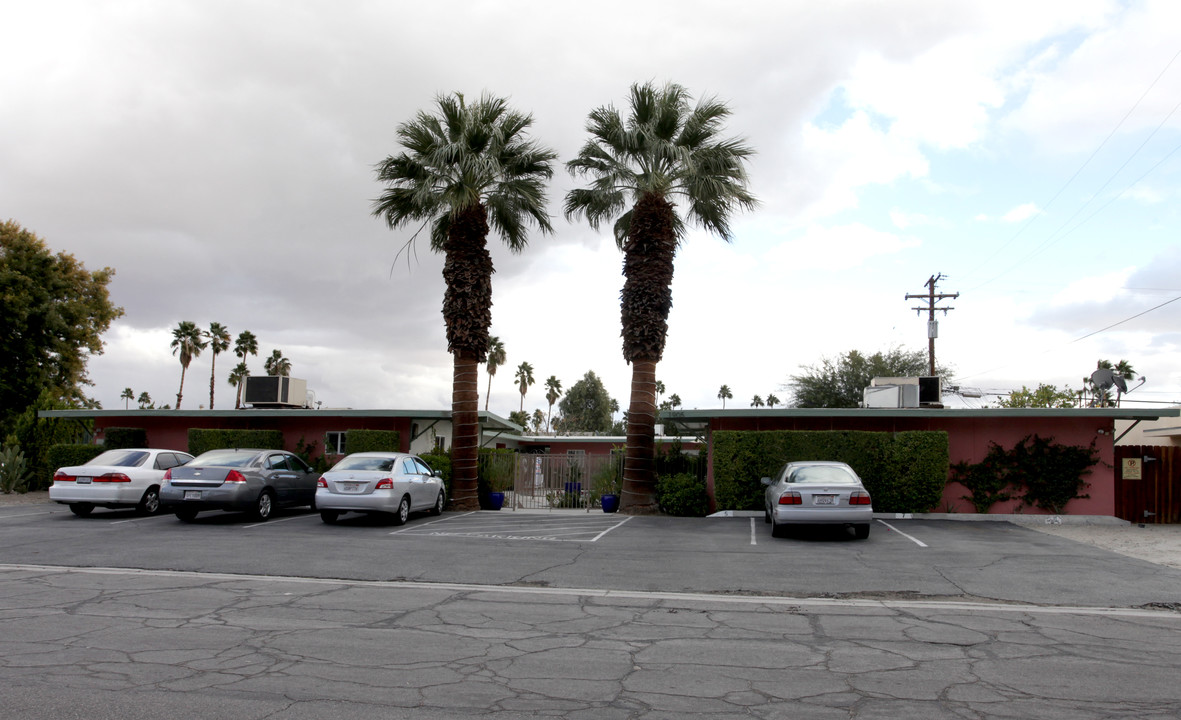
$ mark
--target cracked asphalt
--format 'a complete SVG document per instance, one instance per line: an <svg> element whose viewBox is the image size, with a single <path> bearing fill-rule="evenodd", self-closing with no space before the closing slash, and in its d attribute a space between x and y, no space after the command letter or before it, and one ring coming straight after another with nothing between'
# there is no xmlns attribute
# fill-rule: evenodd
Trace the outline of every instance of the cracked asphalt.
<svg viewBox="0 0 1181 720"><path fill-rule="evenodd" d="M6 718L357 718L547 717L570 718L1181 718L1181 571L1002 522L896 521L875 524L869 540L860 543L837 531L773 541L761 520L621 517L592 514L447 513L393 528L360 517L325 527L313 513L291 513L259 525L237 515L212 513L191 524L111 510L76 519L64 507L44 504L0 508L0 710Z"/></svg>

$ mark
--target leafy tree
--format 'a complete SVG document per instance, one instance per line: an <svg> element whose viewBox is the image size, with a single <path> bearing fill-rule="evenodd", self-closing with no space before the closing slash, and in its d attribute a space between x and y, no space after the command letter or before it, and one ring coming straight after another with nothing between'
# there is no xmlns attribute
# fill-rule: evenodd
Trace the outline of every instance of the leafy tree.
<svg viewBox="0 0 1181 720"><path fill-rule="evenodd" d="M859 408L864 396L864 391L874 377L912 377L925 375L930 367L926 351L911 351L896 347L884 352L879 351L868 357L855 349L833 359L824 357L819 366L805 366L803 374L792 376L787 386L793 394L793 402L796 407L829 408ZM937 367L937 371L941 376L949 377L950 373L947 368Z"/></svg>
<svg viewBox="0 0 1181 720"><path fill-rule="evenodd" d="M234 353L240 358L241 362L232 375L238 375L237 380L231 379L231 385L237 386L235 409L241 408L241 401L244 384L243 379L250 375L246 360L248 355L258 355L258 344L256 336L249 330L240 332L234 343ZM239 369L243 369L240 373Z"/></svg>
<svg viewBox="0 0 1181 720"><path fill-rule="evenodd" d="M1025 386L1018 390L1012 391L1007 397L999 398L998 405L1002 408L1073 408L1076 403L1076 393L1068 387L1060 390L1055 386L1042 383L1036 389L1032 390Z"/></svg>
<svg viewBox="0 0 1181 720"><path fill-rule="evenodd" d="M137 397L137 403L140 409L145 409L154 408L154 404L149 393L145 390Z"/></svg>
<svg viewBox="0 0 1181 720"><path fill-rule="evenodd" d="M173 339L170 345L174 355L178 354L182 369L181 380L177 395L177 402L176 409L180 409L183 393L183 386L185 374L193 358L198 357L203 350L207 347L207 343L201 330L192 321L181 321L173 331Z"/></svg>
<svg viewBox="0 0 1181 720"><path fill-rule="evenodd" d="M717 395L718 399L722 400L722 409L725 410L725 400L733 398L732 393L728 386L728 385L723 384L720 388Z"/></svg>
<svg viewBox="0 0 1181 720"><path fill-rule="evenodd" d="M752 397L751 403L751 407L763 407L765 403L761 397L757 394Z"/></svg>
<svg viewBox="0 0 1181 720"><path fill-rule="evenodd" d="M125 409L129 409L129 402L134 399L135 395L133 389L127 386L121 394L120 397L125 400Z"/></svg>
<svg viewBox="0 0 1181 720"><path fill-rule="evenodd" d="M116 272L110 267L90 272L70 254L51 252L43 240L14 221L0 222L0 392L0 438L12 431L18 418L29 408L39 404L45 389L51 401L76 406L87 401L82 389L91 383L85 370L88 359L103 352L102 335L124 311L111 303L107 287ZM25 451L36 451L25 445Z"/></svg>
<svg viewBox="0 0 1181 720"><path fill-rule="evenodd" d="M779 398L773 394L769 394L766 399L766 404L768 408L773 408L781 402Z"/></svg>
<svg viewBox="0 0 1181 720"><path fill-rule="evenodd" d="M593 371L588 371L583 378L571 386L559 404L561 415L561 428L563 432L609 432L612 426L612 400L602 382Z"/></svg>
<svg viewBox="0 0 1181 720"><path fill-rule="evenodd" d="M221 324L213 321L205 334L209 341L209 348L212 354L211 363L210 398L209 408L213 410L214 406L215 368L217 355L225 351L230 347L231 339L229 331Z"/></svg>
<svg viewBox="0 0 1181 720"><path fill-rule="evenodd" d="M545 425L548 431L551 426L551 419L553 406L562 395L562 383L555 375L551 375L545 382L546 390L546 397L549 407L547 412Z"/></svg>
<svg viewBox="0 0 1181 720"><path fill-rule="evenodd" d="M453 503L457 510L478 509L477 485L479 443L477 365L487 357L491 319L493 261L486 247L489 230L494 228L512 252L521 252L527 244L527 226L534 223L543 234L553 232L546 210L545 185L550 179L556 153L527 138L533 117L510 109L504 99L485 95L469 106L461 93L437 97L437 113L422 112L396 129L403 151L377 164L377 178L387 186L374 206L374 214L383 218L391 229L412 225L421 229L429 223L431 249L445 254L443 273L446 285L443 306L449 352L454 356L452 419L455 436L452 448Z"/></svg>
<svg viewBox="0 0 1181 720"><path fill-rule="evenodd" d="M529 362L522 362L517 369L515 377L518 383L518 388L521 395L521 403L520 410L523 411L523 404L528 388L534 384L533 367Z"/></svg>
<svg viewBox="0 0 1181 720"><path fill-rule="evenodd" d="M268 376L289 376L291 369L291 364L290 360L284 357L281 350L275 349L270 356L264 362L264 369Z"/></svg>
<svg viewBox="0 0 1181 720"><path fill-rule="evenodd" d="M486 362L486 370L488 374L488 390L486 396L486 403L485 412L489 409L491 386L491 382L498 368L505 363L507 358L503 342L496 336L489 337L489 347Z"/></svg>
<svg viewBox="0 0 1181 720"><path fill-rule="evenodd" d="M686 234L686 219L677 214L675 200L682 199L687 220L730 241L730 215L739 208L753 209L758 202L747 189L746 161L754 152L740 140L720 137L729 108L714 98L706 98L691 107L692 98L685 88L671 83L659 88L650 82L630 87L630 113L625 121L614 106L602 106L590 112L587 128L590 138L567 167L574 176L590 177L589 187L572 189L563 204L566 217L584 216L593 228L614 220L614 238L625 257L621 312L624 359L633 366L621 511L631 513L657 513L656 480L653 470L656 404L655 370L665 348L675 251Z"/></svg>

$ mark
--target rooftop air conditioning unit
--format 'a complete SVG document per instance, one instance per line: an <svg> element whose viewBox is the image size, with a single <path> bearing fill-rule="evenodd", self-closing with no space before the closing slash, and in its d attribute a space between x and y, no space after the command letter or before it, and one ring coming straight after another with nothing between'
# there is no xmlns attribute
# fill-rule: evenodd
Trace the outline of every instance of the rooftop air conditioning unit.
<svg viewBox="0 0 1181 720"><path fill-rule="evenodd" d="M243 394L243 401L257 408L302 408L307 406L308 394L305 380L281 376L247 376L245 380L245 386Z"/></svg>

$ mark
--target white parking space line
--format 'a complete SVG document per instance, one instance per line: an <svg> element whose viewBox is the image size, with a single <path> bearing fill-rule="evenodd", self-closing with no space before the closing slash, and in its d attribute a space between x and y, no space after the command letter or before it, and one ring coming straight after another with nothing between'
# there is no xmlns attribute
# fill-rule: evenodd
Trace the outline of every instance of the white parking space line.
<svg viewBox="0 0 1181 720"><path fill-rule="evenodd" d="M756 534L756 528L755 519L751 517L750 522L750 534L751 532L750 541L750 545L757 545Z"/></svg>
<svg viewBox="0 0 1181 720"><path fill-rule="evenodd" d="M40 512L24 513L15 514L7 515L0 515L0 519L6 519L10 518L32 516L36 515L49 514L53 514L53 511L38 511Z"/></svg>
<svg viewBox="0 0 1181 720"><path fill-rule="evenodd" d="M490 516L486 513L472 512L394 531L390 535L400 534L520 540L536 540L554 542L595 542L630 520L632 516L626 516L619 520L594 516L570 516L524 515Z"/></svg>
<svg viewBox="0 0 1181 720"><path fill-rule="evenodd" d="M920 546L925 548L929 546L914 537L897 529L897 528L881 519L878 519L879 522L900 535L910 540Z"/></svg>
<svg viewBox="0 0 1181 720"><path fill-rule="evenodd" d="M309 517L319 517L312 515L298 515L277 519L272 519L265 521L242 526L242 529L248 529L272 525L293 520L303 519Z"/></svg>
<svg viewBox="0 0 1181 720"><path fill-rule="evenodd" d="M168 517L168 518L175 519L175 517L169 513L160 513L155 515L143 516L119 520L110 522L111 525L135 522L151 520L156 520Z"/></svg>

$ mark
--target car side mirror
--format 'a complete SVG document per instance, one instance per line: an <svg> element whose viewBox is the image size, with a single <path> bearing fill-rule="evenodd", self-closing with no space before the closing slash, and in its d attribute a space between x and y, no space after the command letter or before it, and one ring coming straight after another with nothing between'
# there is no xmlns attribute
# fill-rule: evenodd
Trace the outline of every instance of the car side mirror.
<svg viewBox="0 0 1181 720"><path fill-rule="evenodd" d="M761 480L761 484L765 486L770 486L772 483L772 479L769 477L763 477Z"/></svg>

